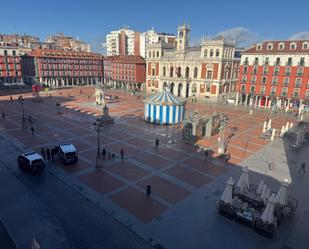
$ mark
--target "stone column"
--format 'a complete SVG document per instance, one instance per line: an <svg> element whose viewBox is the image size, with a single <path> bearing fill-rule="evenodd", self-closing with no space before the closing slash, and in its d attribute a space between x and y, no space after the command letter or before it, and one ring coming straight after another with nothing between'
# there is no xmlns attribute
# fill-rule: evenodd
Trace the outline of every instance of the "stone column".
<svg viewBox="0 0 309 249"><path fill-rule="evenodd" d="M238 93L237 91L236 96L235 106L238 106L239 98L239 91Z"/></svg>
<svg viewBox="0 0 309 249"><path fill-rule="evenodd" d="M249 105L248 104L248 99L249 95L247 94L246 93L245 102L245 106Z"/></svg>
<svg viewBox="0 0 309 249"><path fill-rule="evenodd" d="M255 96L254 108L255 107L256 109L258 102L258 96Z"/></svg>
<svg viewBox="0 0 309 249"><path fill-rule="evenodd" d="M266 109L268 105L268 98L270 97L266 96L265 102L264 109Z"/></svg>

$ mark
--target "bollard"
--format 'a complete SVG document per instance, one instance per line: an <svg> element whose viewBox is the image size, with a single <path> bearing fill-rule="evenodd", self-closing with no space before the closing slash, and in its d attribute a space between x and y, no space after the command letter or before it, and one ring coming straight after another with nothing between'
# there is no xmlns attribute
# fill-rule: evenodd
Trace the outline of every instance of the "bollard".
<svg viewBox="0 0 309 249"><path fill-rule="evenodd" d="M151 185L147 185L146 188L146 193L148 197L151 193Z"/></svg>

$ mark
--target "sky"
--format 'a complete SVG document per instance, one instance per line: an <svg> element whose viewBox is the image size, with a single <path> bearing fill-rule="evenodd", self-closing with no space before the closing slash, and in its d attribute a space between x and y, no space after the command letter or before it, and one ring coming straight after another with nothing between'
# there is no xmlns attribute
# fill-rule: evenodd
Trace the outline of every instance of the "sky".
<svg viewBox="0 0 309 249"><path fill-rule="evenodd" d="M94 49L104 40L107 33L123 26L127 26L134 30L145 31L153 27L156 31L163 32L176 33L178 25L185 22L190 24L191 30L191 41L196 42L206 36L213 36L220 32L237 27L247 31L251 36L252 41L279 39L287 39L293 35L303 32L302 35L309 36L309 27L308 16L309 0L280 1L262 0L214 0L210 1L204 0L114 0L83 0L18 0L10 1L0 0L0 33L25 33L37 36L44 40L50 34L61 32L74 37L78 37L82 40L90 43Z"/></svg>

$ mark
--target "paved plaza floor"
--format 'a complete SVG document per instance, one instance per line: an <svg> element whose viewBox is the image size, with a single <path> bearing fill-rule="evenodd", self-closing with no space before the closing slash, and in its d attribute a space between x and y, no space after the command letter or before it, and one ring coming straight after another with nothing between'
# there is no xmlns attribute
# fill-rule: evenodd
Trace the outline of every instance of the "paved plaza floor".
<svg viewBox="0 0 309 249"><path fill-rule="evenodd" d="M198 110L200 114L209 114L215 111L227 113L229 120L225 134L231 134L233 126L238 128L227 147L232 156L229 164L217 158L218 136L198 141L195 146L183 142L181 127L174 127L151 125L143 121L143 102L141 98L120 92L110 92L119 96L119 102L109 103L110 113L115 119L114 124L104 126L100 139L100 147L115 155L115 159L104 159L100 170L94 167L97 149L97 136L93 126L96 117L102 113L102 107L97 107L94 103L94 88L86 87L85 88L61 89L44 95L43 102L34 101L29 94L25 94L24 109L26 116L31 115L34 120L31 124L27 120L27 129L21 129L21 106L16 100L10 101L8 96L0 97L0 109L7 115L0 123L0 131L23 144L28 148L39 152L42 147L51 147L61 142L74 143L78 149L79 159L78 164L64 167L58 159L50 166L61 179L85 195L106 211L152 244L159 243L167 248L183 249L192 248L301 248L299 240L294 233L295 229L300 229L297 219L307 214L307 206L301 203L296 218L289 221L279 229L274 239L270 240L260 236L250 229L218 215L216 211L217 204L229 176L233 176L236 182L241 173L241 165L247 165L251 171L250 178L256 184L263 178L276 192L279 187L279 181L286 178L290 179L292 193L302 200L308 197L297 194L300 188L309 185L303 181L301 187L292 179L297 169L291 170L290 158L287 142L278 139L274 142L260 138L264 121L271 117L273 126L279 130L287 122L296 122L295 118L280 114L271 114L263 110L255 110L251 116L248 109L241 107L200 103L187 103L188 110ZM200 147L208 148L214 150L211 159L206 162ZM277 160L277 166L284 160L286 165L275 168L272 172L267 171L268 162ZM147 185L153 186L150 197L145 194ZM61 102L60 115L57 115L56 102ZM160 146L156 149L154 140L160 138ZM120 149L124 149L124 161L120 157ZM30 126L34 126L34 136L30 131Z"/></svg>

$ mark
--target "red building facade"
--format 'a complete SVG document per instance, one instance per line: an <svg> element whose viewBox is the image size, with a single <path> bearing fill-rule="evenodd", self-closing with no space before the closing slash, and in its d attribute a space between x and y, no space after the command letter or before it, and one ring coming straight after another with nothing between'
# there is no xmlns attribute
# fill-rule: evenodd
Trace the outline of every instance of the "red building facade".
<svg viewBox="0 0 309 249"><path fill-rule="evenodd" d="M19 47L7 46L0 46L0 84L9 83L14 83L21 82L22 77L20 52L18 48Z"/></svg>
<svg viewBox="0 0 309 249"><path fill-rule="evenodd" d="M104 76L106 84L112 87L118 88L133 89L137 89L141 90L146 79L146 63L144 59L140 56L128 55L123 55L121 56L113 56L104 58Z"/></svg>
<svg viewBox="0 0 309 249"><path fill-rule="evenodd" d="M247 105L261 106L266 108L275 105L279 108L285 108L292 105L299 106L302 104L309 104L309 40L305 41L270 41L255 45L242 53L238 84L237 87L238 94L236 99L236 103L243 103Z"/></svg>
<svg viewBox="0 0 309 249"><path fill-rule="evenodd" d="M87 52L68 51L58 50L36 49L22 57L22 71L25 83L40 83L55 87L61 86L86 85L92 85L102 81L103 77L103 57L99 54Z"/></svg>

